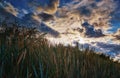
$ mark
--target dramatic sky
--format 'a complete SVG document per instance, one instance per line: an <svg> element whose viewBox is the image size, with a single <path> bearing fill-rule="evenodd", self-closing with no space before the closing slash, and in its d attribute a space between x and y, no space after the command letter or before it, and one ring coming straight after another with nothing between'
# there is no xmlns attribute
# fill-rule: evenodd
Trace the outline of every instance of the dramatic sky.
<svg viewBox="0 0 120 78"><path fill-rule="evenodd" d="M119 5L120 1L118 0L18 0L2 0L1 5L4 8L9 12L16 16L20 18L24 17L25 13L26 14L32 13L33 14L33 18L39 20L39 16L37 17L38 14L44 13L56 16L64 16L79 15L80 18L84 20L89 21L90 24L95 26L97 28L102 28L104 30L109 30L109 32L116 32L120 25L120 17L119 13L120 13ZM115 20L112 20L113 19ZM102 27L99 27L100 26Z"/></svg>
<svg viewBox="0 0 120 78"><path fill-rule="evenodd" d="M36 25L42 30L40 31L46 31L48 33L56 35L54 36L47 35L46 38L47 38L53 43L61 43L66 44L64 45L70 44L74 46L75 43L78 42L83 45L88 46L89 46L96 49L96 51L104 53L111 56L113 58L118 59L120 60L120 14L120 0L1 0L0 5L0 7L4 9L5 11L22 20L27 21L29 20L29 23L35 21ZM60 34L59 35L57 38L56 34ZM0 13L3 14L2 11Z"/></svg>

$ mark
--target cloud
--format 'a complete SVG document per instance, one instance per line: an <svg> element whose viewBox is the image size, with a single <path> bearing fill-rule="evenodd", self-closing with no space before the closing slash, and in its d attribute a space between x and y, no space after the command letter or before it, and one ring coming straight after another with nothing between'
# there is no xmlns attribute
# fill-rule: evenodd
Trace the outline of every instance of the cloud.
<svg viewBox="0 0 120 78"><path fill-rule="evenodd" d="M102 31L101 29L95 29L94 26L90 25L90 24L86 22L82 24L83 28L84 28L83 32L84 36L89 37L100 37L105 36Z"/></svg>
<svg viewBox="0 0 120 78"><path fill-rule="evenodd" d="M15 16L17 16L19 14L18 9L13 6L13 5L8 2L5 2L0 5L8 12L14 15Z"/></svg>
<svg viewBox="0 0 120 78"><path fill-rule="evenodd" d="M37 1L31 1L29 4L30 7L34 7L34 11L37 15L38 14L42 12L48 14L52 14L56 13L57 9L59 5L59 0L49 0L41 1L35 0Z"/></svg>
<svg viewBox="0 0 120 78"><path fill-rule="evenodd" d="M67 19L72 13L72 15L76 15L78 16L80 20L88 21L89 24L94 26L96 30L97 29L101 29L105 31L106 31L108 30L110 26L110 22L109 22L111 19L112 18L111 13L114 12L117 6L115 2L112 0L75 0L75 1L70 3L65 6L63 6L63 7L59 9L57 13L62 15L64 16L68 16ZM62 13L59 13L60 12Z"/></svg>
<svg viewBox="0 0 120 78"><path fill-rule="evenodd" d="M120 35L120 27L115 34L116 35Z"/></svg>
<svg viewBox="0 0 120 78"><path fill-rule="evenodd" d="M39 22L41 22L41 20L39 16L37 15L31 15L31 17L35 20Z"/></svg>
<svg viewBox="0 0 120 78"><path fill-rule="evenodd" d="M43 21L47 21L55 19L54 18L54 16L49 14L43 13L42 13L38 15L41 19Z"/></svg>
<svg viewBox="0 0 120 78"><path fill-rule="evenodd" d="M88 16L88 18L91 14L91 10L86 7L87 6L84 6L77 8L77 12L78 10L80 14L82 16Z"/></svg>
<svg viewBox="0 0 120 78"><path fill-rule="evenodd" d="M42 14L34 15L34 14L30 16L35 20L39 22L39 23L43 21L45 22L51 20L55 19L54 18L54 16L49 14L44 13L40 13Z"/></svg>
<svg viewBox="0 0 120 78"><path fill-rule="evenodd" d="M119 43L120 39L120 29L118 29L116 33L113 34L114 40L118 41Z"/></svg>
<svg viewBox="0 0 120 78"><path fill-rule="evenodd" d="M44 12L48 14L54 14L57 10L58 5L59 7L59 0L51 0L51 3L47 6L43 9L45 9Z"/></svg>
<svg viewBox="0 0 120 78"><path fill-rule="evenodd" d="M28 14L30 12L26 11L28 10L22 9L22 11L24 14Z"/></svg>

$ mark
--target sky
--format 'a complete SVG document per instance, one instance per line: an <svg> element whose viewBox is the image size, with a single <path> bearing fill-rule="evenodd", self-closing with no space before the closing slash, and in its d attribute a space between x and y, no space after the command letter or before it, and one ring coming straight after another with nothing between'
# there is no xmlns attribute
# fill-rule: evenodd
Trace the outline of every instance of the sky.
<svg viewBox="0 0 120 78"><path fill-rule="evenodd" d="M105 31L106 28L110 33L115 32L116 32L119 27L120 29L120 17L119 13L120 13L119 5L120 1L118 0L19 0L21 1L15 0L4 0L1 2L3 7L6 8L7 11L20 18L24 17L25 14L32 13L35 15L37 15L41 13L44 13L52 15L56 16L57 14L55 15L55 13L59 13L60 9L64 10L62 9L66 8L69 12L69 14L72 10L73 11L77 13L82 13L80 14L83 18L83 19L88 21L89 19L90 24L94 25L93 24L93 23L97 25L98 24L106 25L105 27L103 26ZM110 23L109 28L109 29L107 28L108 24L105 23ZM111 25L112 27L111 29L110 27ZM95 18L96 16L96 20ZM103 21L104 19L104 23ZM64 5L64 8L63 7ZM93 18L95 19L92 19ZM99 20L99 23L98 22Z"/></svg>
<svg viewBox="0 0 120 78"><path fill-rule="evenodd" d="M40 27L38 27L42 32L46 32L51 34L55 36L53 36L47 35L46 37L50 42L55 43L61 43L65 45L67 45L69 44L74 46L76 42L77 42L85 46L85 47L90 46L91 48L95 48L97 52L101 52L105 54L109 55L115 59L117 59L116 58L120 60L120 48L119 50L120 44L120 0L18 0L1 0L0 5L0 7L4 9L7 12L22 20L32 22L37 23L36 25ZM59 37L56 36L59 34Z"/></svg>

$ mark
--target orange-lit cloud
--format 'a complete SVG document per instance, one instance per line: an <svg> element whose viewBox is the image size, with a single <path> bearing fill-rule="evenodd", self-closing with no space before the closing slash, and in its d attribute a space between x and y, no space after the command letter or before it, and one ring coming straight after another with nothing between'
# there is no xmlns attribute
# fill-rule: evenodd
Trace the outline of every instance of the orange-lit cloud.
<svg viewBox="0 0 120 78"><path fill-rule="evenodd" d="M113 34L114 40L119 42L120 44L120 30L119 28L115 34Z"/></svg>
<svg viewBox="0 0 120 78"><path fill-rule="evenodd" d="M4 5L1 6L8 12L14 15L15 16L17 16L19 14L17 9L12 5L9 3L5 2Z"/></svg>
<svg viewBox="0 0 120 78"><path fill-rule="evenodd" d="M51 2L49 3L47 3L43 6L38 3L34 2L34 1L29 3L29 6L34 7L35 5L35 13L39 14L40 13L42 12L48 14L52 14L56 13L57 9L59 5L59 0L51 0Z"/></svg>
<svg viewBox="0 0 120 78"><path fill-rule="evenodd" d="M41 20L39 16L37 15L32 15L31 17L35 20L39 22L41 22Z"/></svg>
<svg viewBox="0 0 120 78"><path fill-rule="evenodd" d="M59 0L50 0L52 1L51 5L49 5L44 8L43 8L45 13L50 14L54 14L56 12L59 5Z"/></svg>
<svg viewBox="0 0 120 78"><path fill-rule="evenodd" d="M76 16L77 15L77 18L78 16L79 20L83 20L83 22L86 21L90 23L88 24L95 26L96 29L100 29L105 30L105 31L109 29L110 25L111 16L110 14L114 11L116 7L116 3L114 2L112 1L114 0L102 0L98 2L97 2L94 0L82 0L81 2L78 0L75 1L79 3L77 4L75 4L71 3L66 6L61 7L63 8L58 9L58 12L60 16L67 16L67 18L72 15L72 16ZM76 17L72 17L75 18L76 18Z"/></svg>

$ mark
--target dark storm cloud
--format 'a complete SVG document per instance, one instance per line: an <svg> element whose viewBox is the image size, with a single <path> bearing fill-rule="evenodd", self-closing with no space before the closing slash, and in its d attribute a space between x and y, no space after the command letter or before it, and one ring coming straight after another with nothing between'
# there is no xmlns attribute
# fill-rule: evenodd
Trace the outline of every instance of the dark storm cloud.
<svg viewBox="0 0 120 78"><path fill-rule="evenodd" d="M41 1L37 0L35 1L33 1L29 2L29 7L34 7L33 11L34 15L32 15L33 19L34 19L40 22L42 21L46 21L50 20L54 18L53 16L54 12L55 14L59 5L59 0L46 0L42 1L42 0Z"/></svg>
<svg viewBox="0 0 120 78"><path fill-rule="evenodd" d="M94 26L91 25L87 22L83 23L82 25L84 29L83 31L85 36L88 37L100 37L105 36L102 31L101 29L95 29Z"/></svg>
<svg viewBox="0 0 120 78"><path fill-rule="evenodd" d="M54 19L54 16L49 14L43 13L42 13L38 15L42 20L43 21L48 21Z"/></svg>
<svg viewBox="0 0 120 78"><path fill-rule="evenodd" d="M50 14L42 13L36 15L35 14L31 15L32 18L40 23L41 22L43 21L44 22L51 20L54 20L54 16Z"/></svg>

